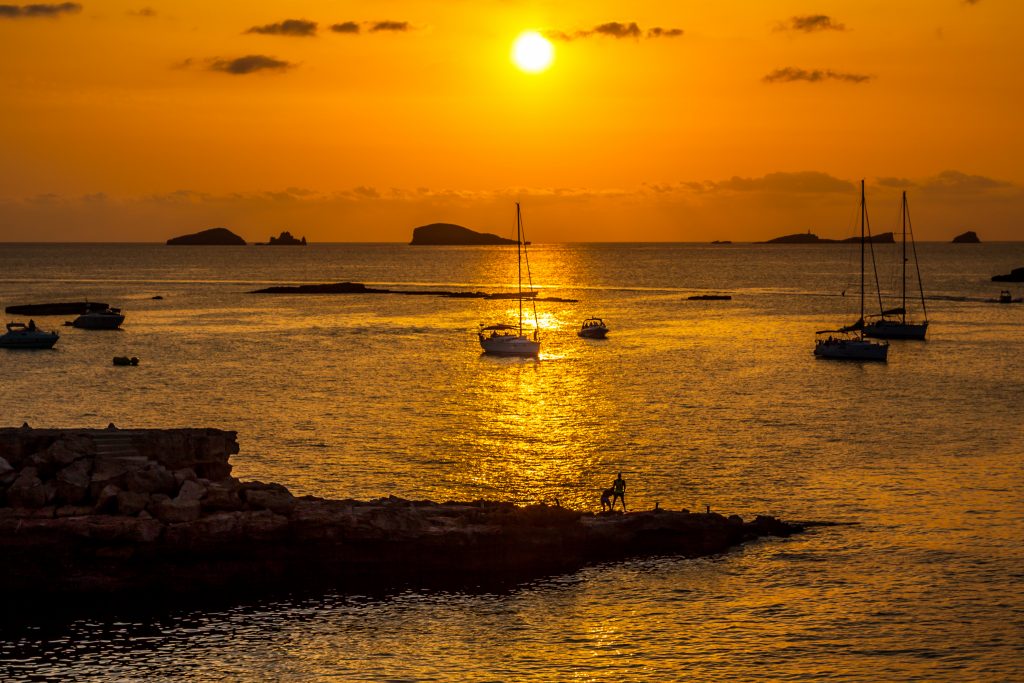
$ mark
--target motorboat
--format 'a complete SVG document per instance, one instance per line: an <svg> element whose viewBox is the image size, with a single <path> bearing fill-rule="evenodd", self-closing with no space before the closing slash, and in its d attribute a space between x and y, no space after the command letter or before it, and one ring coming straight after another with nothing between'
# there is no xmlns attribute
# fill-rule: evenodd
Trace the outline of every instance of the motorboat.
<svg viewBox="0 0 1024 683"><path fill-rule="evenodd" d="M119 328L125 318L120 309L111 307L104 310L91 312L80 315L70 324L76 328L98 330L111 330Z"/></svg>
<svg viewBox="0 0 1024 683"><path fill-rule="evenodd" d="M1002 290L998 298L998 303L1006 304L1013 303L1013 298L1011 292L1008 290Z"/></svg>
<svg viewBox="0 0 1024 683"><path fill-rule="evenodd" d="M910 222L906 191L902 195L902 299L900 307L883 311L864 326L863 335L870 337L884 339L900 339L925 340L929 323L916 250L916 243L913 239L912 226ZM919 289L921 311L924 319L920 323L907 319L907 233L909 225L912 250Z"/></svg>
<svg viewBox="0 0 1024 683"><path fill-rule="evenodd" d="M493 355L534 357L539 354L540 346L535 299L531 296L534 292L529 267L528 257L525 253L526 249L520 206L517 201L516 207L518 274L518 284L517 295L519 311L518 326L501 323L488 325L481 324L478 334L478 340L485 353ZM533 305L534 323L535 327L532 335L528 336L523 333L523 298L530 300ZM522 282L522 268L525 255L526 261L529 289L523 293Z"/></svg>
<svg viewBox="0 0 1024 683"><path fill-rule="evenodd" d="M854 323L835 330L825 330L817 332L814 355L819 358L837 360L878 361L887 362L888 342L875 342L865 338L864 334L865 280L865 228L867 221L867 212L863 179L861 185L860 212L860 318Z"/></svg>
<svg viewBox="0 0 1024 683"><path fill-rule="evenodd" d="M603 339L607 336L609 329L601 318L588 318L582 324L580 329L577 334L581 337L592 339Z"/></svg>
<svg viewBox="0 0 1024 683"><path fill-rule="evenodd" d="M36 328L33 320L26 324L19 322L8 322L6 326L7 332L0 336L0 348L23 349L51 349L59 339L59 335L55 332L45 332Z"/></svg>

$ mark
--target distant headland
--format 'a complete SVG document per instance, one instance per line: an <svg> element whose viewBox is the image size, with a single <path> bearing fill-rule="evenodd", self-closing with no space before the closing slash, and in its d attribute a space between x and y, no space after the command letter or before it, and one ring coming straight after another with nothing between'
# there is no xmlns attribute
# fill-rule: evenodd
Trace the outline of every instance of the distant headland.
<svg viewBox="0 0 1024 683"><path fill-rule="evenodd" d="M1012 269L1010 274L992 276L991 280L995 282L1024 282L1024 267Z"/></svg>
<svg viewBox="0 0 1024 683"><path fill-rule="evenodd" d="M981 243L980 239L975 231L967 231L953 238L952 243Z"/></svg>
<svg viewBox="0 0 1024 683"><path fill-rule="evenodd" d="M860 237L852 237L840 240L821 238L810 232L805 233L799 233L782 236L762 242L755 242L758 244L816 244L839 243L855 243L860 241ZM865 238L865 241L876 243L895 243L893 232L885 232Z"/></svg>
<svg viewBox="0 0 1024 683"><path fill-rule="evenodd" d="M516 240L499 237L491 233L480 233L459 225L444 223L436 223L418 227L413 230L411 245L429 245L433 246L444 245L516 245Z"/></svg>
<svg viewBox="0 0 1024 683"><path fill-rule="evenodd" d="M268 242L264 243L254 243L258 246L306 246L307 242L304 235L301 239L297 239L288 231L282 231L279 237L270 236Z"/></svg>
<svg viewBox="0 0 1024 683"><path fill-rule="evenodd" d="M205 230L195 233L172 238L167 240L166 245L246 245L246 241L226 228L220 227Z"/></svg>

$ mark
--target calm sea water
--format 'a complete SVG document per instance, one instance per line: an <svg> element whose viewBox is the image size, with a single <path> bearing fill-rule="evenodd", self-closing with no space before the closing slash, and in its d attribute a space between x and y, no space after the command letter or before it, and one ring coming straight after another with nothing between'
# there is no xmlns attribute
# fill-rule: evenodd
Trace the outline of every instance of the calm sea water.
<svg viewBox="0 0 1024 683"><path fill-rule="evenodd" d="M121 427L211 426L238 430L242 452L234 458L236 476L284 483L295 493L338 497L489 498L597 509L597 494L622 470L635 508L663 506L861 523L750 545L726 556L697 560L666 558L609 564L524 585L502 594L409 592L373 597L338 594L208 612L181 612L146 621L83 621L0 631L0 678L105 680L735 680L1019 680L1024 677L1024 457L1024 305L991 305L1000 288L989 276L1024 264L1024 244L918 245L932 326L927 342L893 342L888 365L823 362L812 357L814 331L856 320L857 252L848 246L685 245L534 245L529 253L534 280L551 296L579 299L579 303L537 303L544 347L539 361L482 357L473 332L478 322L513 321L517 303L384 295L290 297L247 294L267 284L352 280L397 288L499 290L515 287L515 249L356 244L281 248L132 245L0 245L0 305L91 298L123 307L128 319L119 333L65 329L54 352L0 352L0 423L7 425ZM613 330L605 342L579 339L574 330L590 314L602 316ZM897 284L897 248L877 245L883 290ZM733 301L690 302L689 294L731 293ZM138 368L112 367L113 355L138 355ZM64 318L36 318L42 328L58 327Z"/></svg>

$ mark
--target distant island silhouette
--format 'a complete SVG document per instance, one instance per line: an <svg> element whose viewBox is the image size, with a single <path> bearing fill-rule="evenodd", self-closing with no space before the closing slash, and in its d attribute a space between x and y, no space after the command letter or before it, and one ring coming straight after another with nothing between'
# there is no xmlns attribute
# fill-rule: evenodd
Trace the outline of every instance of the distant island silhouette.
<svg viewBox="0 0 1024 683"><path fill-rule="evenodd" d="M855 243L860 241L860 237L854 237L838 240L834 239L822 238L811 232L799 233L782 236L765 241L754 243L761 244L815 244L838 243ZM893 232L885 232L865 238L865 241L876 243L895 243Z"/></svg>
<svg viewBox="0 0 1024 683"><path fill-rule="evenodd" d="M1024 267L1012 269L1010 274L992 276L991 280L995 282L1024 282ZM8 309L9 313L10 309Z"/></svg>
<svg viewBox="0 0 1024 683"><path fill-rule="evenodd" d="M413 236L410 245L429 245L433 246L446 245L513 245L517 243L514 239L503 238L493 234L477 232L459 225L444 223L435 223L418 227L413 230Z"/></svg>
<svg viewBox="0 0 1024 683"><path fill-rule="evenodd" d="M358 282L339 282L335 283L309 284L289 286L279 285L251 291L250 294L270 294L313 295L336 294L392 294L412 296L432 296L450 298L477 299L535 299L539 301L546 301L574 303L578 300L555 297L539 297L537 291L488 293L480 291L407 290L396 290L372 288Z"/></svg>
<svg viewBox="0 0 1024 683"><path fill-rule="evenodd" d="M263 242L254 243L258 246L306 246L307 243L304 235L301 239L297 239L288 231L282 231L279 237L270 236L268 242L262 243Z"/></svg>
<svg viewBox="0 0 1024 683"><path fill-rule="evenodd" d="M953 238L952 243L981 243L980 239L975 231L967 231Z"/></svg>
<svg viewBox="0 0 1024 683"><path fill-rule="evenodd" d="M218 227L205 230L195 233L172 238L167 240L166 245L246 245L245 240L224 227Z"/></svg>

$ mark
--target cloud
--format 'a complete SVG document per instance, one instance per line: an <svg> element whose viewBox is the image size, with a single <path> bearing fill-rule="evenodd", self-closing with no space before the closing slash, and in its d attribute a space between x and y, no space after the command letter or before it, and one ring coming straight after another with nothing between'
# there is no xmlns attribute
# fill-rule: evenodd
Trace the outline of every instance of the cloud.
<svg viewBox="0 0 1024 683"><path fill-rule="evenodd" d="M618 39L628 38L639 39L645 36L649 38L667 38L683 36L684 30L677 28L654 27L645 32L636 22L608 22L595 26L588 30L580 30L570 33L558 30L549 30L544 33L548 39L568 42L579 39L594 37L610 37Z"/></svg>
<svg viewBox="0 0 1024 683"><path fill-rule="evenodd" d="M853 183L832 176L826 173L814 171L804 171L802 172L773 172L760 177L747 178L736 176L724 181L704 181L703 186L710 191L753 192L796 194L849 193L856 189Z"/></svg>
<svg viewBox="0 0 1024 683"><path fill-rule="evenodd" d="M812 82L821 82L825 80L835 80L852 83L861 83L871 80L872 76L868 75L816 69L810 70L794 67L783 67L775 70L763 77L763 81L767 83L784 83L800 81Z"/></svg>
<svg viewBox="0 0 1024 683"><path fill-rule="evenodd" d="M332 32L355 34L360 32L360 25L356 22L350 21L334 24L330 28Z"/></svg>
<svg viewBox="0 0 1024 683"><path fill-rule="evenodd" d="M781 24L776 30L792 30L805 32L809 33L819 31L833 30L838 31L846 31L845 24L835 22L827 15L806 15L804 16L795 16L791 17L788 24Z"/></svg>
<svg viewBox="0 0 1024 683"><path fill-rule="evenodd" d="M62 14L76 13L82 10L81 4L70 2L66 2L58 4L38 4L18 5L0 4L0 18L23 18L56 17Z"/></svg>
<svg viewBox="0 0 1024 683"><path fill-rule="evenodd" d="M318 22L298 19L288 19L281 22L252 27L244 32L247 33L304 37L315 36L317 31Z"/></svg>
<svg viewBox="0 0 1024 683"><path fill-rule="evenodd" d="M988 193L996 191L1003 191L1013 187L1012 183L998 180L984 176L968 174L954 170L941 171L938 175L926 179L921 182L920 186L924 191L952 194L969 194Z"/></svg>
<svg viewBox="0 0 1024 683"><path fill-rule="evenodd" d="M144 7L138 10L130 10L126 12L129 16L134 16L144 18L151 18L157 16L157 11L150 7Z"/></svg>
<svg viewBox="0 0 1024 683"><path fill-rule="evenodd" d="M679 37L683 35L684 31L678 28L669 28L655 27L647 30L647 38L672 37Z"/></svg>
<svg viewBox="0 0 1024 683"><path fill-rule="evenodd" d="M381 32L385 31L394 32L404 32L409 31L411 27L407 21L379 21L372 24L369 29L370 32Z"/></svg>
<svg viewBox="0 0 1024 683"><path fill-rule="evenodd" d="M917 186L911 179L896 177L880 177L876 179L876 184L882 187L904 189L915 187Z"/></svg>
<svg viewBox="0 0 1024 683"><path fill-rule="evenodd" d="M243 75L265 70L283 71L295 67L292 63L264 55L248 55L243 57L232 59L225 59L215 58L209 62L209 69L235 75Z"/></svg>

